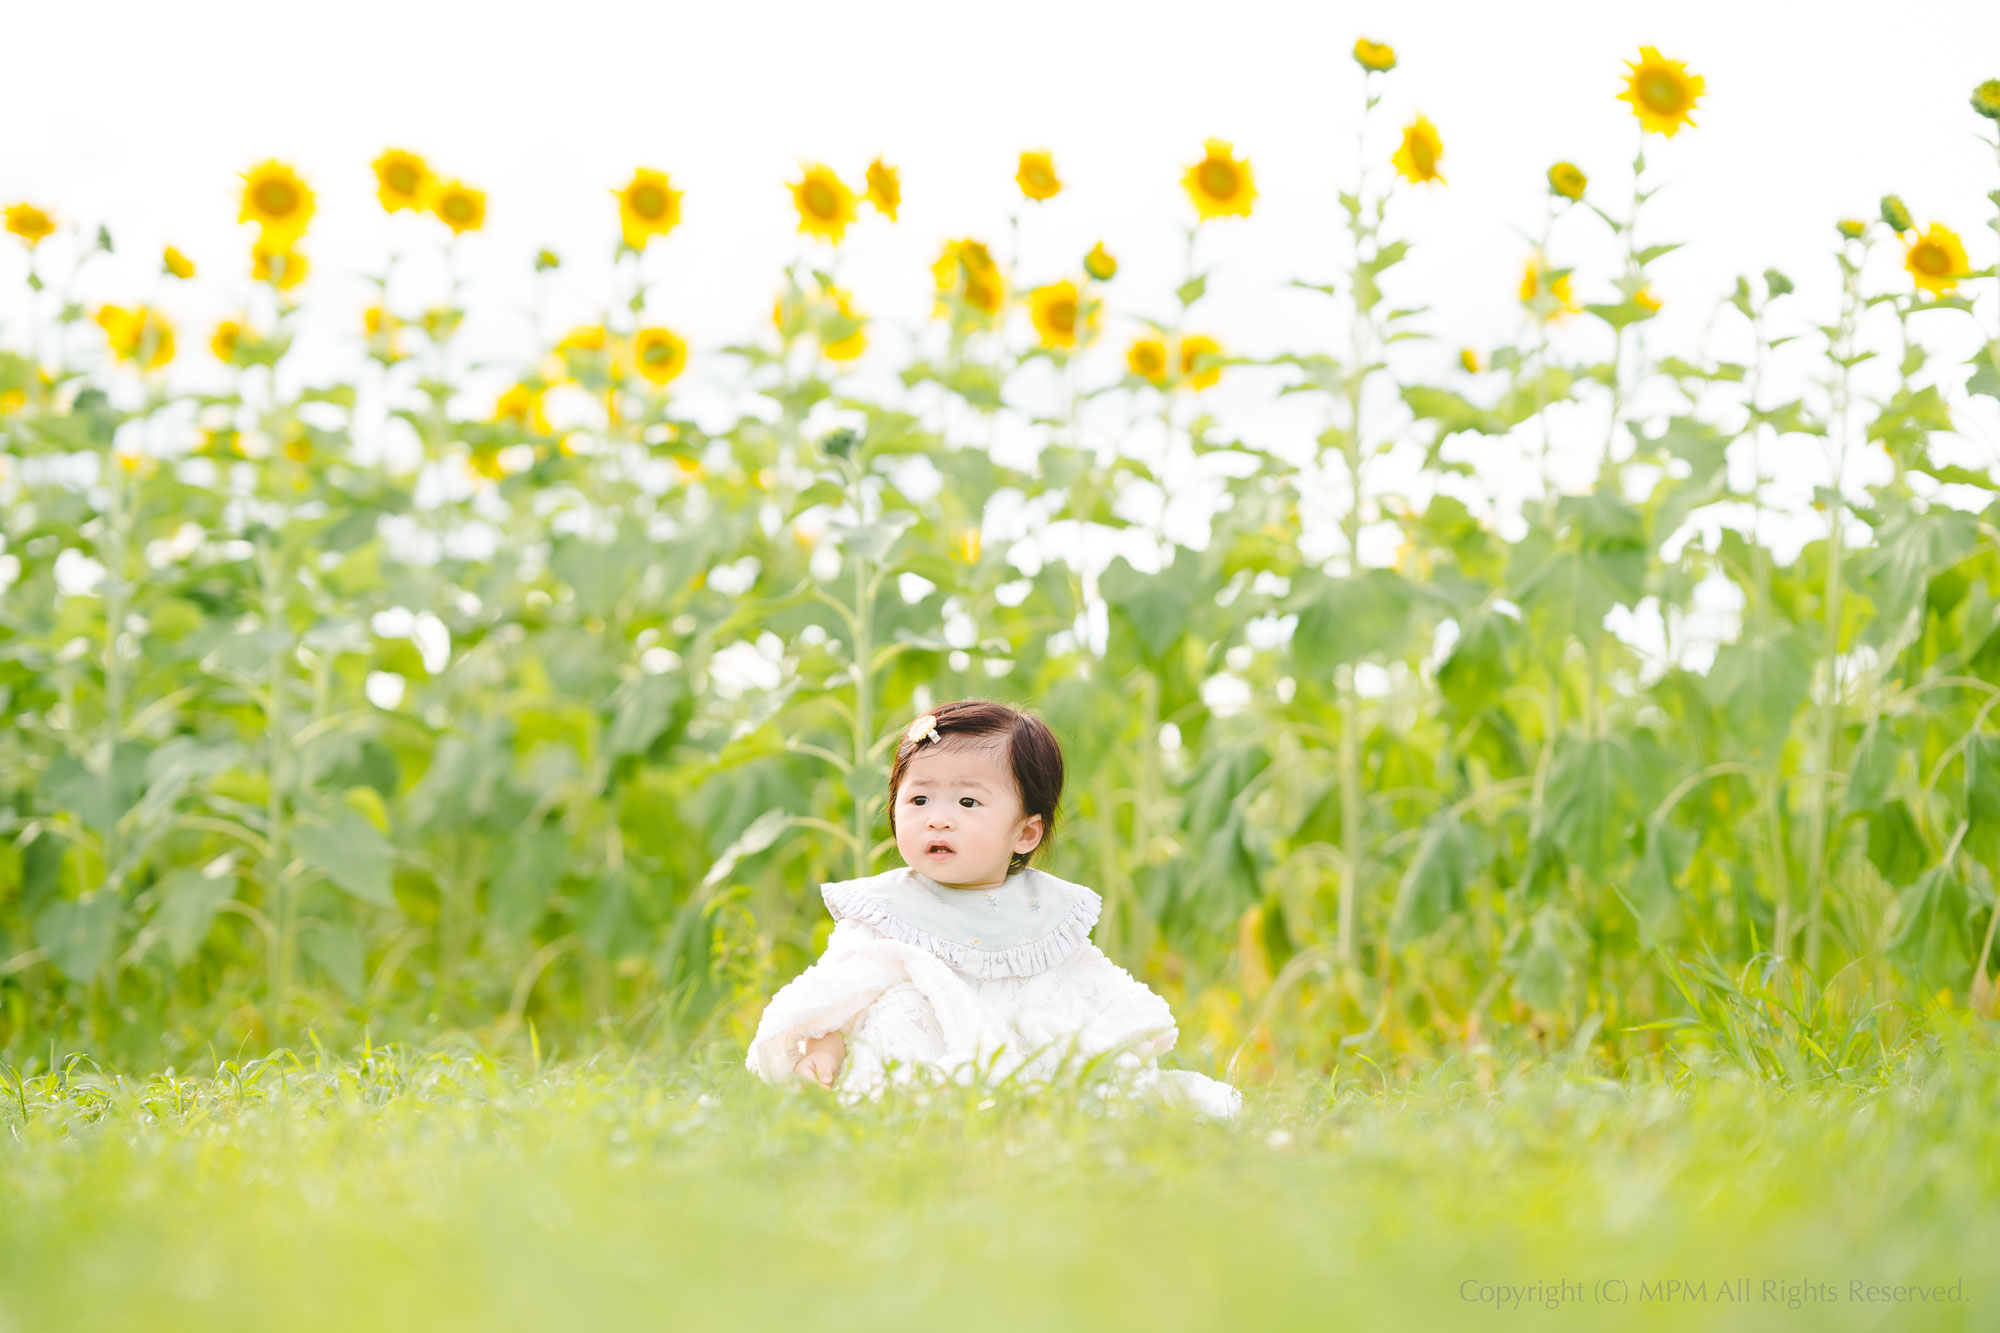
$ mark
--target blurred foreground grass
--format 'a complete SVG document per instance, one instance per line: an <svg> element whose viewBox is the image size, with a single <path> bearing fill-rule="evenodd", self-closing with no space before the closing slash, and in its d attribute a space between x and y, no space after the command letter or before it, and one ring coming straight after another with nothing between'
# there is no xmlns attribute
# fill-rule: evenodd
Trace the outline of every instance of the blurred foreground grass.
<svg viewBox="0 0 2000 1333"><path fill-rule="evenodd" d="M1147 1106L1117 1108L1072 1090L1030 1097L953 1089L932 1100L844 1110L819 1093L765 1088L723 1055L675 1064L608 1056L535 1066L468 1051L373 1048L342 1058L284 1052L196 1077L104 1075L79 1056L27 1077L0 1068L0 1331L78 1328L553 1328L691 1326L1140 1328L1391 1327L1991 1328L2000 1224L2000 1068L1989 1023L1945 1023L1867 1080L1789 1088L1721 1068L1610 1081L1582 1061L1451 1057L1412 1077L1344 1064L1331 1078L1249 1089L1243 1119L1226 1126ZM1848 1283L1962 1284L1955 1304L1854 1303ZM1481 1304L1480 1288L1565 1281L1582 1287L1568 1306ZM1641 1282L1704 1284L1704 1300L1642 1301ZM1601 1280L1623 1279L1630 1305L1615 1312L1593 1303ZM1787 1287L1826 1282L1837 1299L1787 1305ZM1748 1302L1724 1300L1722 1283L1747 1278Z"/></svg>

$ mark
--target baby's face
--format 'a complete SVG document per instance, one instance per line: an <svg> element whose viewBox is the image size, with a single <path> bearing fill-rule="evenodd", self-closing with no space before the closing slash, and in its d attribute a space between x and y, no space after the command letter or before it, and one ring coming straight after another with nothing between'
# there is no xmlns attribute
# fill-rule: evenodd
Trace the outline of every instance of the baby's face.
<svg viewBox="0 0 2000 1333"><path fill-rule="evenodd" d="M1004 883L1012 854L1033 850L1043 835L1041 815L1024 815L1003 742L925 742L905 768L904 779L895 796L895 829L898 849L909 866L941 884L957 888L985 888Z"/></svg>

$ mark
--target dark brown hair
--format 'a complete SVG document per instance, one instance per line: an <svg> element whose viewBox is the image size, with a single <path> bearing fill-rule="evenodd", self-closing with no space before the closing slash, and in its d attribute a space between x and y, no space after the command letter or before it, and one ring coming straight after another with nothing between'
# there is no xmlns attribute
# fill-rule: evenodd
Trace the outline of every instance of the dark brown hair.
<svg viewBox="0 0 2000 1333"><path fill-rule="evenodd" d="M959 700L930 709L940 741L913 741L906 732L899 740L889 778L889 824L894 835L896 794L920 745L948 743L953 736L967 738L998 737L1004 743L1024 816L1041 815L1043 835L1032 851L1012 854L1009 873L1025 869L1037 853L1047 846L1052 835L1064 781L1064 763L1060 746L1050 729L1039 718L1000 702L987 700Z"/></svg>

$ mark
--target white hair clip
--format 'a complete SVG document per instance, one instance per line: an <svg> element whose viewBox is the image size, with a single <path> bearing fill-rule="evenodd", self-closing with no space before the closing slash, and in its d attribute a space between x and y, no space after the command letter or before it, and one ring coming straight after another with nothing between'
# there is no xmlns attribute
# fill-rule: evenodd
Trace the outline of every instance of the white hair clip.
<svg viewBox="0 0 2000 1333"><path fill-rule="evenodd" d="M906 733L908 740L914 744L919 744L925 739L941 743L941 737L937 729L935 715L927 714L915 720Z"/></svg>

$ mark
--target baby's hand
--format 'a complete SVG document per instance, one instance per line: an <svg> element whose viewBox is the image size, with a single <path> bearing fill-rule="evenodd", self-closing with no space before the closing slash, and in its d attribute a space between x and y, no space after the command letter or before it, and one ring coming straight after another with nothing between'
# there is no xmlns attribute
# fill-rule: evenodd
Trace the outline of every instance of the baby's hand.
<svg viewBox="0 0 2000 1333"><path fill-rule="evenodd" d="M817 1081L821 1086L830 1088L837 1075L844 1053L844 1037L836 1030L822 1037L805 1040L805 1053L795 1064L795 1073L798 1077Z"/></svg>

